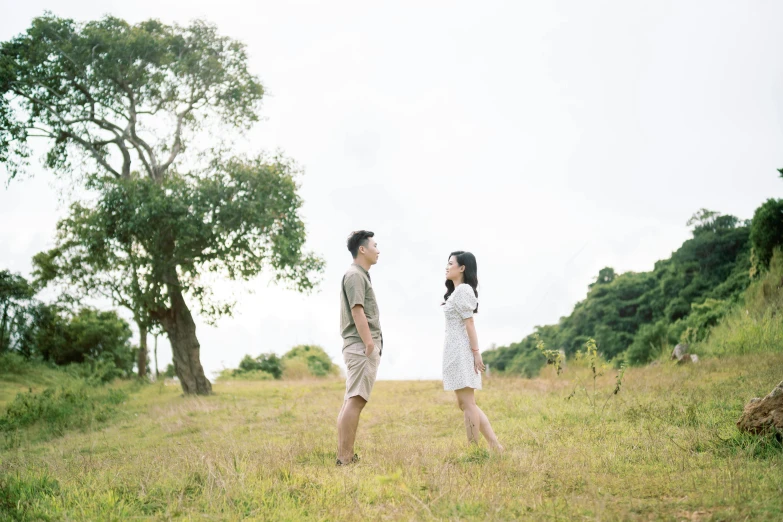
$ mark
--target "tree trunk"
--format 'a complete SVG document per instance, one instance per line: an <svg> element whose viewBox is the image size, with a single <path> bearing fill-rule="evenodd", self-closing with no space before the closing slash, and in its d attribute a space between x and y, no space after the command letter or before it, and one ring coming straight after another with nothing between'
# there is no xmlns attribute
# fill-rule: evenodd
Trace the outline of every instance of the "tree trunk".
<svg viewBox="0 0 783 522"><path fill-rule="evenodd" d="M139 378L146 378L147 358L148 351L147 344L147 327L137 323L139 328L140 338L138 358L137 364L138 368L138 374Z"/></svg>
<svg viewBox="0 0 783 522"><path fill-rule="evenodd" d="M155 379L158 380L160 375L158 367L157 349L158 341L158 335L159 334L155 333L154 338L154 352L155 374Z"/></svg>
<svg viewBox="0 0 783 522"><path fill-rule="evenodd" d="M6 304L3 310L2 321L0 321L0 354L6 350L6 341L5 343L6 335L6 328L8 316L8 310L9 304ZM10 327L8 337L9 341L8 344L10 348Z"/></svg>
<svg viewBox="0 0 783 522"><path fill-rule="evenodd" d="M207 395L212 393L211 383L206 377L200 361L200 345L196 335L196 326L189 309L186 304L174 275L173 278L174 284L167 284L171 307L161 313L157 314L161 323L169 338L172 348L175 369L184 393L189 394Z"/></svg>

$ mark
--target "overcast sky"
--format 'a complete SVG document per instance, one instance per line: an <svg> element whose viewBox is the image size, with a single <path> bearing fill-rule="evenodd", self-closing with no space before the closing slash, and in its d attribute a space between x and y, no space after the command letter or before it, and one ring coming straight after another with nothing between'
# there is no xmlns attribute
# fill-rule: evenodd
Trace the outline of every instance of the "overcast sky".
<svg viewBox="0 0 783 522"><path fill-rule="evenodd" d="M449 251L470 249L478 258L481 308L476 325L481 348L519 341L538 325L555 323L586 295L587 286L604 265L620 271L649 271L691 235L685 221L702 207L746 218L768 197L783 198L783 183L775 170L783 166L783 1L434 2L198 1L0 1L0 41L25 31L33 18L45 12L86 21L109 13L134 23L151 17L182 24L199 17L215 23L223 34L247 43L251 68L267 88L262 121L238 150L282 150L305 169L301 190L311 247L328 261L320 293L307 297L268 285L264 278L247 283L216 282L217 294L238 298L235 316L212 327L198 322L202 361L208 374L223 367L235 367L245 353L282 352L299 343L320 344L340 365L339 284L351 259L344 242L351 229L375 230L382 257L371 273L379 301L386 344L379 379L436 379L441 377L443 274ZM56 222L64 210L51 174L38 167L36 176L0 188L0 267L29 276L32 255L51 246ZM158 348L161 370L172 359L168 341Z"/></svg>

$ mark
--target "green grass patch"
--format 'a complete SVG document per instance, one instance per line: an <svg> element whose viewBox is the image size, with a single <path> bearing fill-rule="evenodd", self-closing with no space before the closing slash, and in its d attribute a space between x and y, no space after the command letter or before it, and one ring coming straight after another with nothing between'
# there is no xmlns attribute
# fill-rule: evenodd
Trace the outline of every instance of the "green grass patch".
<svg viewBox="0 0 783 522"><path fill-rule="evenodd" d="M22 478L18 475L0 476L0 520L30 521L51 520L53 516L47 514L47 510L40 507L58 496L60 492L59 482L45 473L36 475L32 475Z"/></svg>
<svg viewBox="0 0 783 522"><path fill-rule="evenodd" d="M754 355L705 358L699 363L681 367L669 362L626 370L621 392L614 396L614 370L597 378L595 397L612 397L604 408L592 409L592 370L584 364L571 364L557 377L550 366L537 380L493 376L477 394L478 404L489 417L507 452L497 456L483 444L469 446L455 396L434 381L379 381L363 414L357 439L358 464L335 467L336 417L342 403L344 385L340 380L284 381L218 381L210 397L182 397L180 387L161 383L131 392L130 384L118 386L127 395L122 405L111 403L109 388L86 388L87 398L95 406L99 393L116 412L110 422L85 421L48 440L33 437L44 425L44 415L32 415L19 446L0 448L1 501L7 519L50 520L192 519L323 520L594 520L781 520L783 513L779 498L783 481L783 445L773 437L755 437L739 433L734 425L748 399L766 394L780 380L783 354L765 352ZM62 395L58 388L47 399L38 392L20 411L35 412L72 406L75 395ZM590 382L590 394L579 393L566 400L578 382Z"/></svg>
<svg viewBox="0 0 783 522"><path fill-rule="evenodd" d="M48 388L37 394L31 391L21 393L7 406L5 414L0 417L0 432L4 436L6 447L17 447L25 440L43 440L62 435L67 431L73 429L86 429L105 423L116 414L118 405L124 402L129 397L125 390L107 387L95 389L84 384L66 387Z"/></svg>

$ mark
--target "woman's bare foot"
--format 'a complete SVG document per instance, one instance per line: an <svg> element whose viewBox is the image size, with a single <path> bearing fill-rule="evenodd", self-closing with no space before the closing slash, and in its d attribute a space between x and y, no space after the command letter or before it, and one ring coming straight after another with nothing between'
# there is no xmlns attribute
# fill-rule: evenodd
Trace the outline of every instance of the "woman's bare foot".
<svg viewBox="0 0 783 522"><path fill-rule="evenodd" d="M500 454L504 452L504 447L498 442L493 443L495 444L490 444L489 446L491 451Z"/></svg>

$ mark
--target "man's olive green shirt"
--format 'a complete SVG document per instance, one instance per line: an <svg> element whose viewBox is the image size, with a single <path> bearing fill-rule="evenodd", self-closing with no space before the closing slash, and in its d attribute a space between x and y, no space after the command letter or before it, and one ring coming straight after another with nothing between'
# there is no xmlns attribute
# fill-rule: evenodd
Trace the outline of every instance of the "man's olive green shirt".
<svg viewBox="0 0 783 522"><path fill-rule="evenodd" d="M343 348L356 343L363 343L356 326L351 311L354 306L359 305L363 307L368 323L371 336L379 350L382 346L382 335L377 302L372 286L369 272L354 262L345 274L342 282L341 303L341 331L344 342Z"/></svg>

